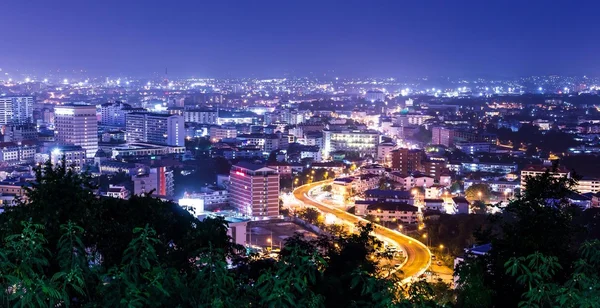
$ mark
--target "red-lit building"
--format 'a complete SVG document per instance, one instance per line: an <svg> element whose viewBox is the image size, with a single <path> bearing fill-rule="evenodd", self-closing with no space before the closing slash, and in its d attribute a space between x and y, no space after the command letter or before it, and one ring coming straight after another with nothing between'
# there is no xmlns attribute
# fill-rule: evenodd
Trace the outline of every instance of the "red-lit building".
<svg viewBox="0 0 600 308"><path fill-rule="evenodd" d="M276 170L265 166L245 162L241 162L231 167L229 192L231 205L237 208L242 213L254 217L274 217L279 215L279 186L280 176Z"/></svg>

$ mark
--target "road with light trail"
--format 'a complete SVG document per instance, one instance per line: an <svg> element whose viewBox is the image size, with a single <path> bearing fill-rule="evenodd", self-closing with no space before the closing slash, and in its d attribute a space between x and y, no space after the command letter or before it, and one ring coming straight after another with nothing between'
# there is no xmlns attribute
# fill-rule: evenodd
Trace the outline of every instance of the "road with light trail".
<svg viewBox="0 0 600 308"><path fill-rule="evenodd" d="M405 278L412 278L420 276L428 269L431 264L431 254L428 248L423 244L417 240L402 234L400 232L375 224L374 232L378 235L382 236L402 247L406 254L407 260L402 269ZM335 216L339 219L352 224L360 223L368 223L369 221L340 209L327 205L314 199L309 196L309 191L323 185L332 183L332 180L328 180L304 185L299 187L294 190L294 197L306 205L312 206L318 209L325 214L331 214Z"/></svg>

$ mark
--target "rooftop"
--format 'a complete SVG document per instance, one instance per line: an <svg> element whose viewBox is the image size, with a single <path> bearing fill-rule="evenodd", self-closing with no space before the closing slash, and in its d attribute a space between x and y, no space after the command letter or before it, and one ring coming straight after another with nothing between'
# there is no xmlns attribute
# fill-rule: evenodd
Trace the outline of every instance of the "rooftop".
<svg viewBox="0 0 600 308"><path fill-rule="evenodd" d="M418 208L407 203L403 202L379 202L377 203L371 204L367 206L367 210L371 210L392 211L404 211L417 212Z"/></svg>
<svg viewBox="0 0 600 308"><path fill-rule="evenodd" d="M365 191L365 195L369 197L378 197L391 198L404 199L408 199L412 198L412 195L410 191L390 190L371 189Z"/></svg>
<svg viewBox="0 0 600 308"><path fill-rule="evenodd" d="M267 169L275 171L275 170L272 169L267 167L264 165L260 164L256 164L244 161L240 161L235 165L232 166L234 167L246 169L253 171L257 171L261 169Z"/></svg>
<svg viewBox="0 0 600 308"><path fill-rule="evenodd" d="M529 165L522 169L522 171L532 171L543 172L547 171L551 172L568 173L569 173L569 170L563 166L559 166L554 170L554 166L540 165Z"/></svg>

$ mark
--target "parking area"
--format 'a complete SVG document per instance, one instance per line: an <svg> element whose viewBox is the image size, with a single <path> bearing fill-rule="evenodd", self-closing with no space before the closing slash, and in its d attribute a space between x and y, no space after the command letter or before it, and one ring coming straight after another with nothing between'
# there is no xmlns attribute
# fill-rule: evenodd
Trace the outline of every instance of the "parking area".
<svg viewBox="0 0 600 308"><path fill-rule="evenodd" d="M248 224L247 235L247 242L253 246L257 246L265 248L273 248L273 250L280 249L284 244L286 239L292 236L296 233L300 233L309 238L317 238L315 234L292 222L280 221L261 221L259 222L251 222Z"/></svg>

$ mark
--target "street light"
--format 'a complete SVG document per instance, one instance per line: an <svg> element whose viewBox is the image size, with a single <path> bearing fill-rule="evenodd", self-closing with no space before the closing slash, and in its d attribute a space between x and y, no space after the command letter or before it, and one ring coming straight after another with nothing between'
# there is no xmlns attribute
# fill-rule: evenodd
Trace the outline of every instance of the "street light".
<svg viewBox="0 0 600 308"><path fill-rule="evenodd" d="M271 238L267 238L267 241L270 245L270 251L272 251L272 239Z"/></svg>
<svg viewBox="0 0 600 308"><path fill-rule="evenodd" d="M446 247L442 244L440 244L439 247L442 252L444 251L442 250Z"/></svg>

